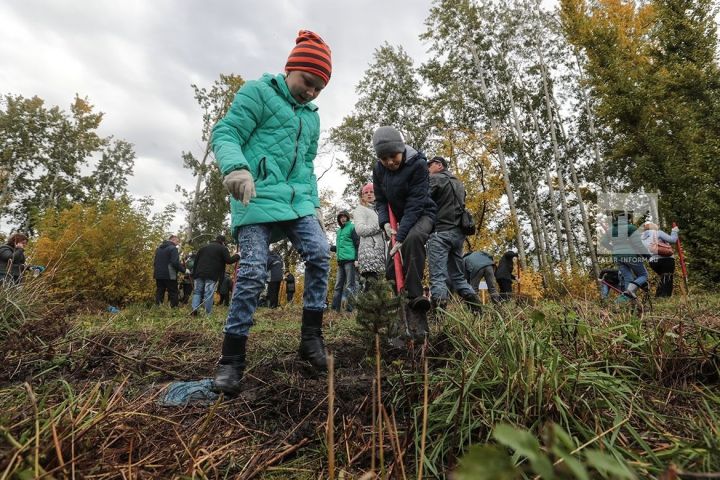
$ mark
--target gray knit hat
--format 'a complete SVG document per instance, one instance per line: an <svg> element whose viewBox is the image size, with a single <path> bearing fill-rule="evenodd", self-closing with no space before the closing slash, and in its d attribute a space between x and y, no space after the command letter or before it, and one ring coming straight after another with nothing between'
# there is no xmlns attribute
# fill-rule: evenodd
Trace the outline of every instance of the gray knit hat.
<svg viewBox="0 0 720 480"><path fill-rule="evenodd" d="M392 155L405 151L405 143L399 131L390 126L381 126L374 132L372 140L378 158L382 158L383 156Z"/></svg>

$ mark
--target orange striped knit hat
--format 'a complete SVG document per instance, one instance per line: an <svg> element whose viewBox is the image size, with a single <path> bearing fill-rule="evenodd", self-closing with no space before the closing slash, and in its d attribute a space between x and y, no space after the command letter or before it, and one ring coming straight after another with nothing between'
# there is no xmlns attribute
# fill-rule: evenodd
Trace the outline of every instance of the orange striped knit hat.
<svg viewBox="0 0 720 480"><path fill-rule="evenodd" d="M290 53L285 68L286 72L295 70L309 72L323 79L327 85L331 76L332 67L331 60L331 52L329 46L324 42L320 36L308 30L300 30L296 41L296 45Z"/></svg>

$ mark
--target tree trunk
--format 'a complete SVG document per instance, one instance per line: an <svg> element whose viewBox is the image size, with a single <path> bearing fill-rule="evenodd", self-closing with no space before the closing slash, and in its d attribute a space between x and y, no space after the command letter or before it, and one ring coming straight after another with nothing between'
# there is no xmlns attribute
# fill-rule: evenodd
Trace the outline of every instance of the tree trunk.
<svg viewBox="0 0 720 480"><path fill-rule="evenodd" d="M541 50L538 47L538 52L540 63L546 109L547 113L556 168L563 218L565 226L568 248L568 254L570 258L571 265L577 265L577 258L575 253L574 242L572 232L572 226L570 220L569 210L565 195L565 187L561 165L559 149L555 128L555 124L550 99L550 95L547 77L547 72Z"/></svg>
<svg viewBox="0 0 720 480"><path fill-rule="evenodd" d="M580 210L585 236L593 270L598 279L600 276L600 270L595 249L594 248L590 226L583 199L576 170L574 166L573 158L567 163L569 164L571 179L575 192ZM559 112L559 109L555 103L557 121L565 144L567 145L567 138Z"/></svg>
<svg viewBox="0 0 720 480"><path fill-rule="evenodd" d="M535 205L534 190L529 180L527 173L527 168L529 164L529 160L527 157L524 146L524 132L521 126L518 116L511 85L505 85L511 107L512 117L515 134L518 143L522 172L523 182L530 198L528 202L530 213L531 227L540 269L544 270L546 265L544 259L545 253L545 249L539 229L539 220L534 209Z"/></svg>
<svg viewBox="0 0 720 480"><path fill-rule="evenodd" d="M188 212L188 223L186 227L185 238L186 243L192 240L193 227L195 222L195 213L199 200L202 182L204 180L205 172L204 168L211 151L210 141L206 145L206 150L200 164L200 168L198 170L198 176L196 182L195 190L191 207L190 212Z"/></svg>
<svg viewBox="0 0 720 480"><path fill-rule="evenodd" d="M548 167L544 165L545 177L549 192L548 194L550 202L552 214L556 231L556 239L559 259L562 264L565 264L566 258L562 242L562 231L559 218L557 203L554 194L554 189L552 185L552 181ZM539 119L536 110L530 109L531 116L538 139L538 145L540 145L542 140L542 136L539 125ZM550 248L550 242L548 242L548 248Z"/></svg>
<svg viewBox="0 0 720 480"><path fill-rule="evenodd" d="M578 68L580 84L580 95L587 115L589 128L592 141L592 150L594 159L597 165L602 165L601 157L600 157L597 139L598 137L594 122L594 116L591 110L588 96L583 86L584 84L582 69L577 51L575 50L575 57ZM608 185L604 175L601 175L600 182L599 182L603 190L607 191Z"/></svg>
<svg viewBox="0 0 720 480"><path fill-rule="evenodd" d="M501 142L498 142L498 158L504 179L506 192L507 197L512 219L516 230L516 238L518 249L519 260L522 268L526 268L527 263L525 249L522 237L522 233L515 206L513 191L510 181L509 174ZM469 44L473 57L480 81L481 89L487 103L490 103L489 93L485 82L484 71L480 62L475 45ZM497 119L492 115L490 117L491 127L500 135L500 129Z"/></svg>

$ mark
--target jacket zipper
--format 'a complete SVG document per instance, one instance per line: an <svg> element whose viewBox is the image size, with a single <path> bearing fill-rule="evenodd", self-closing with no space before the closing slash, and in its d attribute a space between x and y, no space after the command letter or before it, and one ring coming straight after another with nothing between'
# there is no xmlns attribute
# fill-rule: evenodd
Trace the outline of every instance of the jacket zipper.
<svg viewBox="0 0 720 480"><path fill-rule="evenodd" d="M297 135L296 134L295 151L294 158L289 171L288 172L287 179L289 180L291 174L296 164L298 155L299 145L299 141L302 131L302 119L298 116L299 122L299 127Z"/></svg>
<svg viewBox="0 0 720 480"><path fill-rule="evenodd" d="M295 194L295 190L293 186L289 184L289 179L296 164L298 155L299 147L299 141L302 131L302 119L298 115L299 125L298 132L296 136L294 157L293 161L287 175L286 180L291 188L292 192L290 205L293 210L299 218L299 213L295 209L293 205ZM293 107L293 112L297 115L295 107Z"/></svg>

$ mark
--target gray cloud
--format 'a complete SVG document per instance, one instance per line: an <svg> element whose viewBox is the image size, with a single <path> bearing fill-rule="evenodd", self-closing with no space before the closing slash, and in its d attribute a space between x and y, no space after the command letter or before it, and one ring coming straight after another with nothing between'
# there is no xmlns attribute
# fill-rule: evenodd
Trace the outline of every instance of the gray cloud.
<svg viewBox="0 0 720 480"><path fill-rule="evenodd" d="M106 113L101 132L134 142L138 157L130 188L133 194L154 196L158 209L169 202L180 200L174 190L175 184L193 186L192 176L182 168L181 150L200 152L201 117L189 84L208 86L222 73L235 73L252 80L265 72L281 72L298 30L304 27L318 32L333 49L333 78L318 100L323 130L336 126L351 111L356 99L354 89L372 58L373 51L384 42L403 45L416 61L425 58L425 49L419 40L430 5L430 0L413 0L349 2L329 1L207 1L202 3L189 0L67 1L11 0L0 3L3 26L0 32L0 93L37 95L52 105L68 107L75 93L88 97L97 109ZM338 172L329 172L320 187L341 191L345 183ZM318 170L329 164L329 158L318 158Z"/></svg>

